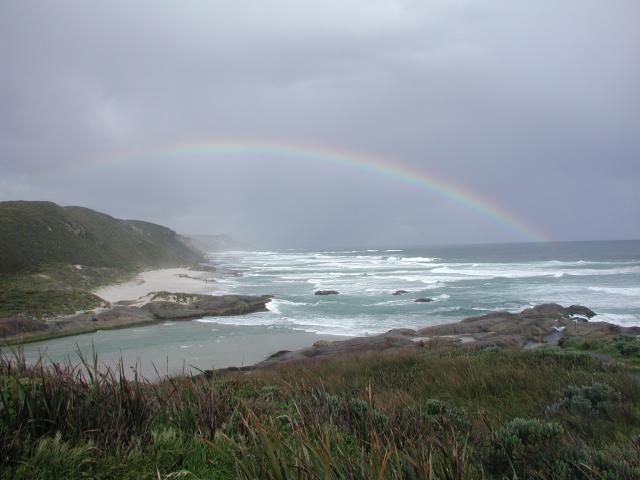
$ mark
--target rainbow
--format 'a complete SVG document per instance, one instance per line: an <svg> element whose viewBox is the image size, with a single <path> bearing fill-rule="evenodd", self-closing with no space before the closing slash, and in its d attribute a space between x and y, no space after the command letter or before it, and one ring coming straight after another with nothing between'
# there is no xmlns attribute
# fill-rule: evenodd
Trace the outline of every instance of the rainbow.
<svg viewBox="0 0 640 480"><path fill-rule="evenodd" d="M433 192L488 218L505 227L527 240L537 242L550 240L548 236L519 219L487 198L426 173L406 165L340 148L333 148L308 144L262 140L243 140L212 140L181 143L120 154L98 163L115 163L126 162L138 159L149 159L157 162L163 159L206 156L211 157L261 155L298 161L302 160L322 162L354 168L380 175Z"/></svg>

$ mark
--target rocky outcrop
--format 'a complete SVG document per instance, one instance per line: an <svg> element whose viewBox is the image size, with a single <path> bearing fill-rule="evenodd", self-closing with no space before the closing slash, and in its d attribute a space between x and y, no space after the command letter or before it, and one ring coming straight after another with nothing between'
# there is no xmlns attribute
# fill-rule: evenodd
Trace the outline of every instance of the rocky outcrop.
<svg viewBox="0 0 640 480"><path fill-rule="evenodd" d="M414 302L419 303L426 303L433 302L433 300L432 298L424 297L423 298L419 298L414 301Z"/></svg>
<svg viewBox="0 0 640 480"><path fill-rule="evenodd" d="M397 295L402 295L408 293L408 291L404 290L399 290L395 291L392 295L399 296Z"/></svg>
<svg viewBox="0 0 640 480"><path fill-rule="evenodd" d="M200 299L186 304L164 301L153 301L140 308L151 313L155 319L162 320L185 320L201 318L207 316L221 316L236 315L267 311L266 304L271 300L272 296L264 296L256 297L252 296L236 295L208 296L202 294Z"/></svg>
<svg viewBox="0 0 640 480"><path fill-rule="evenodd" d="M575 305L566 308L556 304L544 304L516 313L499 311L480 316L468 318L456 323L431 326L419 330L407 329L395 329L381 335L337 341L319 341L310 347L296 351L280 351L254 366L241 368L247 370L273 367L280 365L327 359L348 355L357 355L380 351L386 354L425 350L436 351L469 350L480 350L488 347L501 348L537 348L544 345L558 345L564 338L583 339L600 339L611 340L620 335L632 335L640 338L640 327L623 327L603 322L591 322L587 320L596 314L586 307Z"/></svg>
<svg viewBox="0 0 640 480"><path fill-rule="evenodd" d="M280 351L254 366L254 368L265 368L287 363L294 363L316 358L327 358L350 354L366 353L368 352L397 351L407 348L411 349L415 347L415 342L406 336L398 335L382 335L379 336L356 338L340 341L320 341L316 342L310 347L296 351Z"/></svg>
<svg viewBox="0 0 640 480"><path fill-rule="evenodd" d="M0 318L0 338L15 336L26 334L31 334L45 330L47 327L41 322L34 319L17 316L9 317Z"/></svg>
<svg viewBox="0 0 640 480"><path fill-rule="evenodd" d="M330 295L338 295L339 293L338 291L332 290L319 290L315 292L315 295L325 296Z"/></svg>
<svg viewBox="0 0 640 480"><path fill-rule="evenodd" d="M0 319L0 334L6 342L14 342L91 332L99 329L122 328L171 320L175 321L196 319L211 316L239 315L267 311L266 304L271 300L271 296L226 295L218 296L183 294L167 294L176 299L189 298L188 302L183 303L163 300L152 301L141 307L118 305L97 311L50 319L45 322L20 318L18 323L13 319Z"/></svg>

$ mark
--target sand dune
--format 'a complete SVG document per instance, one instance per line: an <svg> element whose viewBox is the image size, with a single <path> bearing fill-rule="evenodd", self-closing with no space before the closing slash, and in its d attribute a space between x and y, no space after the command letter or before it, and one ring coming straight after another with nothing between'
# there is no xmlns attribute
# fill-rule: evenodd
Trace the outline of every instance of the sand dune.
<svg viewBox="0 0 640 480"><path fill-rule="evenodd" d="M146 296L151 292L164 291L186 293L210 294L219 289L212 277L210 272L196 271L185 268L171 268L169 269L151 270L138 274L132 281L103 287L94 291L95 294L107 301L113 303L121 301L137 301L140 305L147 302Z"/></svg>

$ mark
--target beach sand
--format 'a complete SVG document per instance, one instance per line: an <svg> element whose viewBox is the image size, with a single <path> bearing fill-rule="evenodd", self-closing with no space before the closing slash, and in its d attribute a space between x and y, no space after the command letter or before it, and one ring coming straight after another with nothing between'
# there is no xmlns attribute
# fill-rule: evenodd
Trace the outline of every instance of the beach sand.
<svg viewBox="0 0 640 480"><path fill-rule="evenodd" d="M186 293L207 294L218 293L219 289L214 280L211 272L197 271L186 268L171 268L167 269L152 270L140 273L131 281L119 284L111 285L97 289L92 293L111 303L122 301L137 301L134 305L141 306L149 300L146 296L151 292L165 291L175 293Z"/></svg>

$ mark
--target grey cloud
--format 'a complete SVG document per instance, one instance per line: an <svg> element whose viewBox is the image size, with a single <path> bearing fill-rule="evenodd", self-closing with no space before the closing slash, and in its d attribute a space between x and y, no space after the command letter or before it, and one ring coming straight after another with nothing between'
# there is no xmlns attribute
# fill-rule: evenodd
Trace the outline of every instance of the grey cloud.
<svg viewBox="0 0 640 480"><path fill-rule="evenodd" d="M450 0L426 1L316 1L110 2L61 1L54 4L12 0L0 5L0 169L0 198L40 198L85 205L120 216L148 218L188 232L226 232L266 245L435 243L521 240L519 234L429 191L361 171L324 164L259 156L209 160L183 157L173 163L154 157L100 163L98 159L122 157L124 152L206 138L263 138L335 146L398 162L445 179L490 200L558 239L640 237L640 64L640 30L636 28L640 5L632 0L551 2Z"/></svg>

